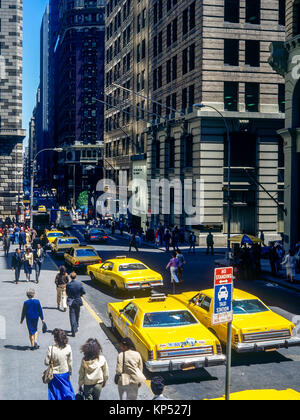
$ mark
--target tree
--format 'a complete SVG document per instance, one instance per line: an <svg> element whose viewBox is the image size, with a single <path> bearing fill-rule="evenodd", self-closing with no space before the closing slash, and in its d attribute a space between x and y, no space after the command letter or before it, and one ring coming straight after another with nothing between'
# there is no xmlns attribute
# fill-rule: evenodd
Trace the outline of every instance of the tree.
<svg viewBox="0 0 300 420"><path fill-rule="evenodd" d="M77 203L77 207L80 208L84 207L88 207L89 192L88 191L85 191L81 192L78 198Z"/></svg>

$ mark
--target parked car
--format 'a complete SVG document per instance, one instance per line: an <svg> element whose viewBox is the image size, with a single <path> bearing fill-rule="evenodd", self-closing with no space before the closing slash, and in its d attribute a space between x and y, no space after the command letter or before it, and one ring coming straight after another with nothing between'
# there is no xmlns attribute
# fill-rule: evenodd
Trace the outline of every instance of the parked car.
<svg viewBox="0 0 300 420"><path fill-rule="evenodd" d="M186 306L171 296L159 295L154 295L150 298L128 300L108 304L108 315L111 321L111 327L123 337L129 337L133 342L137 350L141 355L147 369L152 372L166 372L191 370L204 367L222 365L226 362L226 358L223 354L219 340L205 327L201 324Z"/></svg>

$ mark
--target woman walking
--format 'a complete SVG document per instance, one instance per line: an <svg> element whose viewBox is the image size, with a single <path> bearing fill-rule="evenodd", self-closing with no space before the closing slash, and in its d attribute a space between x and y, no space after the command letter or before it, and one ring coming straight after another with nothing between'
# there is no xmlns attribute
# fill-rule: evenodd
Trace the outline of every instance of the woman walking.
<svg viewBox="0 0 300 420"><path fill-rule="evenodd" d="M287 281L291 283L294 283L294 278L296 274L295 270L296 266L296 261L295 252L291 250L290 250L288 254L285 257L281 265L284 265L286 268Z"/></svg>
<svg viewBox="0 0 300 420"><path fill-rule="evenodd" d="M24 263L24 270L26 277L27 281L29 283L32 272L32 270L34 262L34 256L32 252L31 248L27 248L25 253L23 257Z"/></svg>
<svg viewBox="0 0 300 420"><path fill-rule="evenodd" d="M48 366L52 363L53 369L53 378L48 385L48 399L52 401L55 400L75 400L75 394L70 379L72 372L72 350L69 344L66 332L60 329L54 329L52 333L54 337L54 345L49 346L47 355L45 361L45 365Z"/></svg>
<svg viewBox="0 0 300 420"><path fill-rule="evenodd" d="M176 256L176 252L172 252L172 257L167 266L166 269L167 271L170 267L171 281L172 285L175 281L175 283L179 283L180 282L178 278L178 269L180 265L180 263L177 257Z"/></svg>
<svg viewBox="0 0 300 420"><path fill-rule="evenodd" d="M141 356L135 349L134 345L130 338L126 337L121 340L120 345L121 353L118 355L116 371L116 379L118 386L120 400L137 400L138 394L138 390L146 379L142 372L143 368L143 364Z"/></svg>
<svg viewBox="0 0 300 420"><path fill-rule="evenodd" d="M64 312L68 311L67 310L67 301L66 286L69 282L69 279L67 271L65 266L61 266L59 269L59 273L57 275L55 279L55 283L57 288L57 309L60 310L60 308L61 304L62 304Z"/></svg>
<svg viewBox="0 0 300 420"><path fill-rule="evenodd" d="M95 339L90 339L82 346L81 351L84 355L81 365L79 373L79 392L83 389L84 396L86 400L99 400L102 390L105 386L108 379L109 372L107 363L105 358L102 354L101 356L102 350L100 343Z"/></svg>
<svg viewBox="0 0 300 420"><path fill-rule="evenodd" d="M44 317L41 305L38 299L34 299L35 295L35 291L31 288L27 293L28 300L24 302L21 318L21 325L26 317L27 326L31 345L31 350L39 349L38 342L37 344L38 338L38 331L37 333L39 317L44 323Z"/></svg>

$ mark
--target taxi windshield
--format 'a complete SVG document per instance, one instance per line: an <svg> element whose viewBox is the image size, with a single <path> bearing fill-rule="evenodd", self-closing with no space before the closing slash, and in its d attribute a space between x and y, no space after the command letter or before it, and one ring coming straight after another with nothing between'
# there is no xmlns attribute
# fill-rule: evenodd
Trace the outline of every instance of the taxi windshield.
<svg viewBox="0 0 300 420"><path fill-rule="evenodd" d="M94 250L90 249L80 249L82 250L77 250L76 255L78 257L93 257L98 256L96 252Z"/></svg>
<svg viewBox="0 0 300 420"><path fill-rule="evenodd" d="M270 310L263 304L263 303L256 299L250 299L248 300L239 300L233 301L233 311L234 315L250 314L266 312Z"/></svg>
<svg viewBox="0 0 300 420"><path fill-rule="evenodd" d="M46 236L51 237L58 237L63 236L63 234L58 232L52 232L54 233L50 233Z"/></svg>
<svg viewBox="0 0 300 420"><path fill-rule="evenodd" d="M60 239L59 239L58 243L61 244L65 244L63 245L70 244L77 244L80 242L77 239L73 238L74 239L68 238L64 239L64 238Z"/></svg>
<svg viewBox="0 0 300 420"><path fill-rule="evenodd" d="M144 328L162 328L177 327L198 324L198 322L192 315L189 311L183 311L170 311L149 313L145 314L144 318L144 322L143 324Z"/></svg>
<svg viewBox="0 0 300 420"><path fill-rule="evenodd" d="M145 265L137 263L134 263L130 264L124 264L119 266L119 271L130 271L141 270L145 270L148 268Z"/></svg>

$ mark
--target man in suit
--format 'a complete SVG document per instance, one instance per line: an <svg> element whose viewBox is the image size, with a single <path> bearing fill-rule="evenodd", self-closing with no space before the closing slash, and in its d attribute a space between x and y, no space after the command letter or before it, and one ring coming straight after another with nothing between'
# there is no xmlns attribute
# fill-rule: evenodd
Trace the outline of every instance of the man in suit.
<svg viewBox="0 0 300 420"><path fill-rule="evenodd" d="M11 244L11 239L9 234L7 233L6 233L3 239L3 250L4 248L5 257L7 257L8 256Z"/></svg>
<svg viewBox="0 0 300 420"><path fill-rule="evenodd" d="M16 284L18 284L20 277L21 268L23 263L22 254L21 255L21 250L18 248L13 256L12 261L12 270L16 271L15 272L15 280Z"/></svg>
<svg viewBox="0 0 300 420"><path fill-rule="evenodd" d="M45 253L41 245L42 244L37 244L37 248L34 252L34 260L36 275L36 282L38 285L42 266L43 263L45 258Z"/></svg>
<svg viewBox="0 0 300 420"><path fill-rule="evenodd" d="M67 298L67 303L69 307L70 324L71 324L72 337L74 337L78 331L79 325L80 311L81 305L83 307L82 296L86 294L81 282L75 280L77 276L75 272L70 273L71 282L67 284L66 288Z"/></svg>

